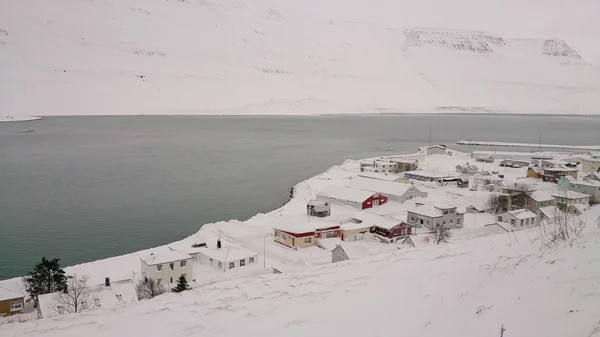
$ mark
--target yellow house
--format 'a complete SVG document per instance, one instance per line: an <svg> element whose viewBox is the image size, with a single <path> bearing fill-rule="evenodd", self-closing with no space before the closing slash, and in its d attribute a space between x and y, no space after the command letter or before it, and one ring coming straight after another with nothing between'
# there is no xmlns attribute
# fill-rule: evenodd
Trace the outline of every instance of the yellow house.
<svg viewBox="0 0 600 337"><path fill-rule="evenodd" d="M24 295L22 290L17 281L13 279L0 282L0 317L8 316L24 312L23 311L24 305Z"/></svg>
<svg viewBox="0 0 600 337"><path fill-rule="evenodd" d="M535 166L533 167L529 167L527 173L527 178L543 179L543 169L539 167Z"/></svg>

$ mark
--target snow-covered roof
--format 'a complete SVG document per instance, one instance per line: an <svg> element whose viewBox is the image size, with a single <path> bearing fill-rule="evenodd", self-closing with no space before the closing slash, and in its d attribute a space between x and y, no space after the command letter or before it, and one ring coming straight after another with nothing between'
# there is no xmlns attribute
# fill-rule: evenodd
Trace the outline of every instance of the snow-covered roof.
<svg viewBox="0 0 600 337"><path fill-rule="evenodd" d="M419 170L417 171L409 171L404 173L407 174L415 175L428 178L446 178L453 177L456 175L441 174L436 172L432 172Z"/></svg>
<svg viewBox="0 0 600 337"><path fill-rule="evenodd" d="M554 206L548 206L546 207L542 207L538 209L541 214L550 219L552 219L557 216L556 215L560 214L560 211L558 207Z"/></svg>
<svg viewBox="0 0 600 337"><path fill-rule="evenodd" d="M549 168L544 168L544 171L555 172L575 172L579 170L576 168L558 167L547 167Z"/></svg>
<svg viewBox="0 0 600 337"><path fill-rule="evenodd" d="M429 217L440 217L443 215L443 211L437 208L432 204L429 203L421 206L416 206L409 209L409 211L417 214Z"/></svg>
<svg viewBox="0 0 600 337"><path fill-rule="evenodd" d="M21 298L25 296L17 280L15 279L9 279L7 280L0 281L0 301L3 301L13 299Z"/></svg>
<svg viewBox="0 0 600 337"><path fill-rule="evenodd" d="M570 182L575 185L579 185L595 187L600 187L600 181L590 180L574 180Z"/></svg>
<svg viewBox="0 0 600 337"><path fill-rule="evenodd" d="M380 180L385 181L390 181L392 182L400 178L401 178L401 176L394 174L386 174L371 172L362 172L358 174L358 176L363 178Z"/></svg>
<svg viewBox="0 0 600 337"><path fill-rule="evenodd" d="M584 178L590 179L592 180L596 180L600 181L600 173L596 172L592 172L584 176Z"/></svg>
<svg viewBox="0 0 600 337"><path fill-rule="evenodd" d="M537 202L552 201L554 200L553 196L549 193L544 191L537 190L539 191L535 191L530 194L530 197Z"/></svg>
<svg viewBox="0 0 600 337"><path fill-rule="evenodd" d="M507 231L507 232L516 231L516 228L509 224L510 223L502 222L494 222L496 223L486 224L485 227L492 226L497 226Z"/></svg>
<svg viewBox="0 0 600 337"><path fill-rule="evenodd" d="M517 209L519 210L514 210L506 212L507 213L514 217L518 219L525 219L534 217L538 216L536 214L526 209Z"/></svg>
<svg viewBox="0 0 600 337"><path fill-rule="evenodd" d="M415 160L417 159L402 158L395 157L385 158L390 161L390 162L406 164L413 164L419 161Z"/></svg>
<svg viewBox="0 0 600 337"><path fill-rule="evenodd" d="M591 162L600 162L600 158L588 158L584 159L584 161Z"/></svg>
<svg viewBox="0 0 600 337"><path fill-rule="evenodd" d="M388 196L402 196L408 191L412 188L418 191L420 191L417 187L412 184L405 183L393 182L381 181L367 178L357 177L348 182L346 186L350 188L363 190L372 192L369 194L377 193L381 193Z"/></svg>
<svg viewBox="0 0 600 337"><path fill-rule="evenodd" d="M299 234L310 233L314 232L314 228L313 228L306 224L289 224L287 225L282 225L272 228L275 230L277 230L286 232L294 234Z"/></svg>
<svg viewBox="0 0 600 337"><path fill-rule="evenodd" d="M400 224L405 221L406 217L404 217L404 220L400 220L390 217L381 215L373 214L366 211L362 211L352 215L352 219L353 218L360 221L363 226L368 226L370 227L375 226L386 229L390 229Z"/></svg>
<svg viewBox="0 0 600 337"><path fill-rule="evenodd" d="M371 226L371 224L370 223L362 222L357 223L351 222L347 223L345 223L341 225L341 229L344 230L353 230L370 228Z"/></svg>
<svg viewBox="0 0 600 337"><path fill-rule="evenodd" d="M344 200L356 202L361 203L370 197L374 194L373 192L364 190L351 188L343 186L331 185L318 193L317 195L323 196L340 200Z"/></svg>
<svg viewBox="0 0 600 337"><path fill-rule="evenodd" d="M569 199L578 199L587 198L591 197L589 195L573 191L569 191L557 190L551 194L553 197Z"/></svg>
<svg viewBox="0 0 600 337"><path fill-rule="evenodd" d="M568 164L568 162L560 160L550 159L544 159L543 161L544 163L548 163L554 165L561 166L559 165L564 165Z"/></svg>
<svg viewBox="0 0 600 337"><path fill-rule="evenodd" d="M319 200L312 200L308 202L308 205L317 206L325 206L329 203L328 202Z"/></svg>
<svg viewBox="0 0 600 337"><path fill-rule="evenodd" d="M600 158L600 151L591 151L590 150L589 155L593 157L591 158Z"/></svg>
<svg viewBox="0 0 600 337"><path fill-rule="evenodd" d="M205 255L218 261L229 262L249 258L257 255L257 253L253 251L240 247L233 246L229 246L218 249L208 250L201 252Z"/></svg>
<svg viewBox="0 0 600 337"><path fill-rule="evenodd" d="M437 208L439 209L446 210L450 209L454 209L457 207L453 206L440 202L436 202L432 205Z"/></svg>
<svg viewBox="0 0 600 337"><path fill-rule="evenodd" d="M140 258L143 262L150 266L155 265L185 260L192 259L192 257L188 254L183 253L175 250L168 250L166 251L154 252L147 256Z"/></svg>

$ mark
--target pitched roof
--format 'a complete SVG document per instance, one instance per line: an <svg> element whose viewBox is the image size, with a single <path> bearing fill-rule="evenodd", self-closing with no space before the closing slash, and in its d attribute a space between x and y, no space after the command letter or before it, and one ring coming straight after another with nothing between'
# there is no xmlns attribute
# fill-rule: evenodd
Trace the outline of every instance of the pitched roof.
<svg viewBox="0 0 600 337"><path fill-rule="evenodd" d="M319 195L335 199L351 201L361 203L370 197L374 194L373 192L364 190L351 188L343 186L331 185L316 194Z"/></svg>
<svg viewBox="0 0 600 337"><path fill-rule="evenodd" d="M11 279L0 281L0 301L20 298L25 297L24 293L19 284L17 279Z"/></svg>
<svg viewBox="0 0 600 337"><path fill-rule="evenodd" d="M592 172L584 176L584 178L600 181L600 173L598 172Z"/></svg>
<svg viewBox="0 0 600 337"><path fill-rule="evenodd" d="M358 176L363 178L379 180L386 181L392 181L392 182L401 178L401 176L394 174L387 174L371 172L362 172L358 174Z"/></svg>
<svg viewBox="0 0 600 337"><path fill-rule="evenodd" d="M570 182L575 185L581 185L595 187L600 187L600 181L592 180L575 180Z"/></svg>
<svg viewBox="0 0 600 337"><path fill-rule="evenodd" d="M230 246L211 250L207 250L201 253L205 255L218 261L227 262L239 260L244 259L258 255L258 253L241 247Z"/></svg>
<svg viewBox="0 0 600 337"><path fill-rule="evenodd" d="M368 191L371 191L371 195L374 192L384 194L388 196L402 196L408 191L412 188L417 191L421 192L417 187L412 184L393 182L382 181L366 178L358 177L349 181L346 185L346 187Z"/></svg>
<svg viewBox="0 0 600 337"><path fill-rule="evenodd" d="M409 211L417 214L429 217L440 217L443 215L443 211L437 208L432 204L429 203L421 206L416 206L409 209Z"/></svg>
<svg viewBox="0 0 600 337"><path fill-rule="evenodd" d="M550 219L551 219L555 218L559 213L560 215L560 210L558 207L554 206L549 206L545 207L542 207L537 210L546 217Z"/></svg>
<svg viewBox="0 0 600 337"><path fill-rule="evenodd" d="M568 199L578 199L587 198L591 197L589 195L573 191L568 191L558 190L552 193L553 198L554 197L558 197Z"/></svg>
<svg viewBox="0 0 600 337"><path fill-rule="evenodd" d="M140 258L144 262L149 265L155 265L173 262L191 259L193 258L188 254L183 253L175 250L169 250L167 251L162 251L150 254L150 255Z"/></svg>
<svg viewBox="0 0 600 337"><path fill-rule="evenodd" d="M553 196L550 193L542 191L533 191L529 196L534 200L537 202L552 201L554 200Z"/></svg>
<svg viewBox="0 0 600 337"><path fill-rule="evenodd" d="M507 213L514 217L518 219L524 219L533 217L537 217L538 216L534 213L526 209L517 209L519 210L514 210L506 212Z"/></svg>
<svg viewBox="0 0 600 337"><path fill-rule="evenodd" d="M370 227L375 226L386 229L390 229L404 222L404 220L400 220L390 217L381 215L373 214L369 212L365 211L361 211L352 215L352 218L361 221L361 224L365 225ZM403 218L406 219L406 217Z"/></svg>

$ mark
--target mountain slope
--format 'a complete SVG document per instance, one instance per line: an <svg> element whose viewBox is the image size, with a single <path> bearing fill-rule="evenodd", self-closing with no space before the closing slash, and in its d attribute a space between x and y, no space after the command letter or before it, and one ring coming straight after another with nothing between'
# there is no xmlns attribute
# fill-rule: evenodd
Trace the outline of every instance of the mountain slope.
<svg viewBox="0 0 600 337"><path fill-rule="evenodd" d="M212 284L179 294L170 294L110 311L100 311L18 324L0 326L2 336L24 335L47 336L83 335L88 336L164 336L167 331L170 336L274 336L305 336L308 330L318 336L396 336L400 334L414 336L498 336L500 327L504 326L507 336L543 336L552 337L575 336L599 337L600 297L600 231L590 225L584 235L554 249L545 249L537 239L536 231L518 232L516 236L497 235L435 246L401 250L376 256L310 268L290 274L270 274ZM596 217L600 208L593 211Z"/></svg>
<svg viewBox="0 0 600 337"><path fill-rule="evenodd" d="M427 5L385 0L373 6L364 1L332 1L325 4L314 1L255 1L251 2L194 0L177 1L151 0L116 1L60 0L50 3L33 0L13 0L0 3L0 99L0 114L67 115L111 114L299 114L377 112L491 111L514 113L598 113L600 109L600 71L587 63L564 40L543 38L526 40L484 32L445 29L451 27L478 29L487 27L515 33L520 29L504 29L514 23L495 23L495 17L485 7L467 0L457 2L456 8L434 1L427 2L447 15L425 10ZM571 20L567 9L549 7L542 9L550 17L562 11L563 19ZM530 23L522 22L524 32L552 31L549 27L530 28ZM581 27L583 23L567 22L564 27ZM433 23L442 28L419 28ZM461 2L472 12L461 11Z"/></svg>

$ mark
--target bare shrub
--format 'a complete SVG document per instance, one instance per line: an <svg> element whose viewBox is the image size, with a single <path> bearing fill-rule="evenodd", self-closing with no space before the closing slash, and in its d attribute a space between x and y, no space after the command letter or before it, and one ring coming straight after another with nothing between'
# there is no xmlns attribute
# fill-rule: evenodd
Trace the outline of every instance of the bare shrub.
<svg viewBox="0 0 600 337"><path fill-rule="evenodd" d="M146 299L150 299L160 295L166 292L165 288L161 282L151 278L146 278L139 281L135 286L135 288L138 300Z"/></svg>
<svg viewBox="0 0 600 337"><path fill-rule="evenodd" d="M496 213L500 206L500 198L497 194L493 194L488 197L488 198L484 204L485 210L488 213Z"/></svg>
<svg viewBox="0 0 600 337"><path fill-rule="evenodd" d="M65 288L63 291L55 293L52 297L52 310L59 314L74 313L78 313L91 308L95 299L87 286L87 284L89 277L85 275L78 276L76 273L67 277Z"/></svg>
<svg viewBox="0 0 600 337"><path fill-rule="evenodd" d="M561 242L565 242L572 238L579 237L585 226L585 221L579 216L569 213L568 206L565 210L557 208L554 211L552 215L553 218L542 222L540 225L540 236L543 244L548 247L553 247Z"/></svg>
<svg viewBox="0 0 600 337"><path fill-rule="evenodd" d="M443 242L447 242L451 238L452 234L449 228L444 226L440 226L442 227L437 227L433 233L432 234L432 239L435 244L439 244Z"/></svg>

